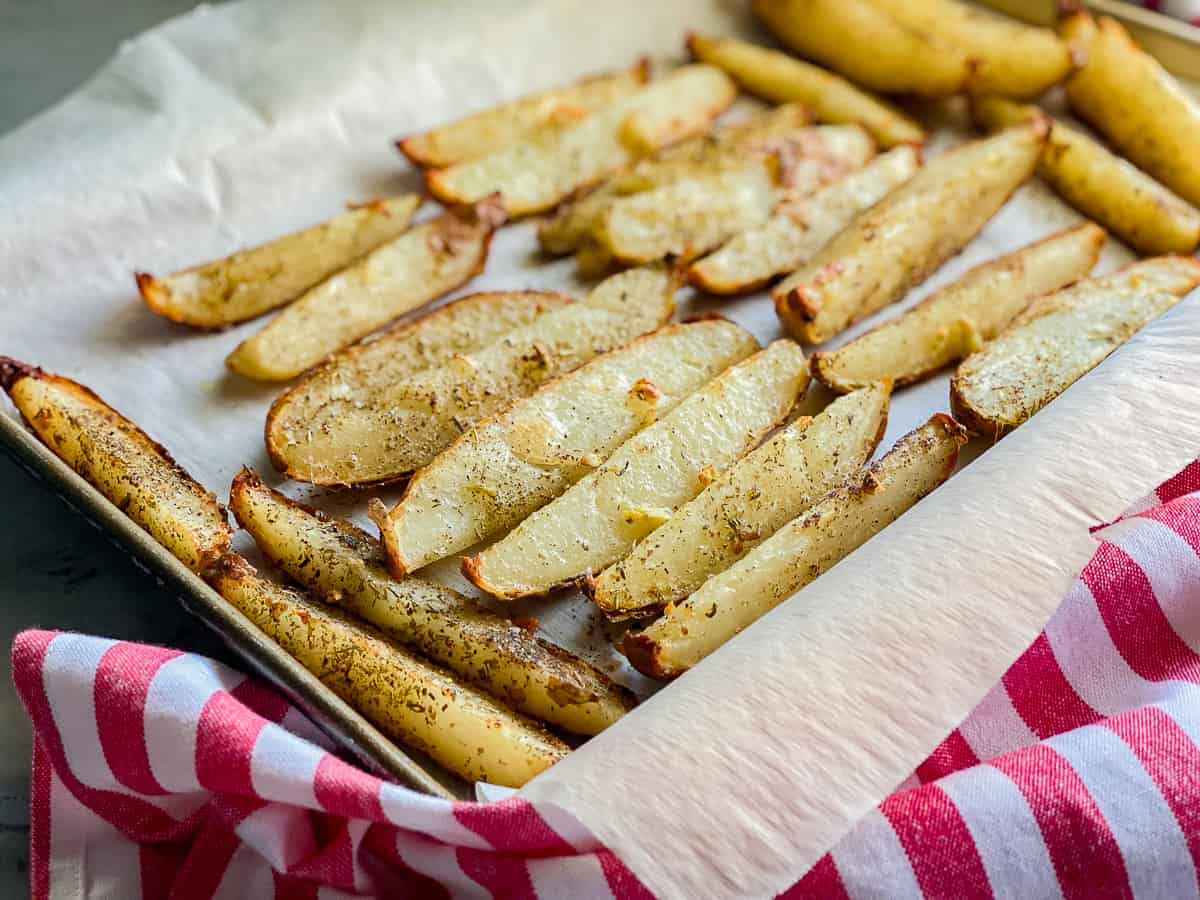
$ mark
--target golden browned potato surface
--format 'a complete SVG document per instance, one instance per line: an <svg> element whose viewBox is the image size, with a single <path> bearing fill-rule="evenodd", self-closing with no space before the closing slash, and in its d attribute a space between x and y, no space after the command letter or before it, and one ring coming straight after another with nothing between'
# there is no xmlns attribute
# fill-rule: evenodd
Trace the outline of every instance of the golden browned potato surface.
<svg viewBox="0 0 1200 900"><path fill-rule="evenodd" d="M636 703L632 694L586 662L536 635L533 631L440 584L417 578L394 579L387 571L384 553L376 540L347 521L327 517L266 487L252 472L243 471L231 488L231 510L267 556L291 577L327 602L336 604L522 712L580 734L595 734L614 722Z"/></svg>
<svg viewBox="0 0 1200 900"><path fill-rule="evenodd" d="M510 710L446 672L408 653L375 629L304 595L259 576L243 558L230 554L222 558L207 578L223 597L334 692L396 741L422 752L464 780L519 787L569 753L569 747L538 724Z"/></svg>
<svg viewBox="0 0 1200 900"><path fill-rule="evenodd" d="M229 548L231 532L225 513L216 498L180 467L163 447L83 385L5 357L0 357L0 382L27 423L46 446L193 571L200 572Z"/></svg>

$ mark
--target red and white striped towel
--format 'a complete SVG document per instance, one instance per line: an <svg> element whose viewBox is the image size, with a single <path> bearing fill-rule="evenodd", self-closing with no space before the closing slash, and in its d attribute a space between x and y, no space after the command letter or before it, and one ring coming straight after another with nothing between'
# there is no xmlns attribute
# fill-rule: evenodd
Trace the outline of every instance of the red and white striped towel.
<svg viewBox="0 0 1200 900"><path fill-rule="evenodd" d="M645 897L649 893L620 861L559 810L538 809L518 796L488 804L447 802L381 781L338 759L313 725L269 688L198 655L78 635L32 631L18 635L13 652L15 681L35 727L31 886L35 897L225 897L334 898L346 896ZM962 725L888 798L785 894L789 897L1197 897L1200 866L1200 459L1116 521L1095 529L1099 548L1044 631Z"/></svg>

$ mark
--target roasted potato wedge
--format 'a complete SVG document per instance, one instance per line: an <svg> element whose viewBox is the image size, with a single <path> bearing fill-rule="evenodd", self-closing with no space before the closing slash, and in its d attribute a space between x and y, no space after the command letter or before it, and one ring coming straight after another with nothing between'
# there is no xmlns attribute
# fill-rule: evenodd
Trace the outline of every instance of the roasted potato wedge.
<svg viewBox="0 0 1200 900"><path fill-rule="evenodd" d="M712 294L733 294L753 290L766 284L777 275L795 270L808 261L830 240L858 216L912 176L920 166L919 152L911 146L893 148L858 171L850 173L812 194L784 200L763 225L743 231L716 251L692 264L687 271L689 282Z"/></svg>
<svg viewBox="0 0 1200 900"><path fill-rule="evenodd" d="M266 447L274 467L292 479L326 485L345 483L346 461L379 438L379 422L386 419L391 405L390 386L414 374L449 363L455 356L477 352L513 330L531 323L542 314L562 308L573 301L564 295L545 292L484 292L457 300L411 323L405 323L335 355L275 400L268 414L265 432Z"/></svg>
<svg viewBox="0 0 1200 900"><path fill-rule="evenodd" d="M404 232L421 201L419 196L410 194L367 202L324 222L220 259L160 279L144 272L136 273L136 282L143 299L153 311L173 321L201 328L216 328L251 319L294 300L316 284Z"/></svg>
<svg viewBox="0 0 1200 900"><path fill-rule="evenodd" d="M734 101L737 88L719 68L689 64L651 83L629 98L610 105L572 124L544 131L480 157L446 168L426 172L427 189L442 203L471 203L498 191L509 215L517 217L548 210L577 190L587 186L660 147L701 132Z"/></svg>
<svg viewBox="0 0 1200 900"><path fill-rule="evenodd" d="M687 47L696 60L721 68L745 90L769 101L779 103L799 102L810 108L819 120L830 123L862 125L882 147L888 148L903 144L922 144L927 136L920 125L888 103L858 88L844 78L780 52L731 38L714 38L692 33L687 38Z"/></svg>
<svg viewBox="0 0 1200 900"><path fill-rule="evenodd" d="M1200 168L1195 161L1200 142L1200 104L1158 61L1140 49L1121 25L1107 16L1095 23L1086 12L1078 12L1061 22L1061 33L1085 57L1086 63L1067 80L1066 90L1071 109L1098 129L1122 154L1194 206L1200 206Z"/></svg>
<svg viewBox="0 0 1200 900"><path fill-rule="evenodd" d="M466 780L519 787L569 753L569 747L537 723L514 712L450 674L410 654L378 631L301 593L261 577L250 564L234 553L224 556L207 577L212 585L230 604L333 691L393 739L426 754L449 771Z"/></svg>
<svg viewBox="0 0 1200 900"><path fill-rule="evenodd" d="M389 514L378 508L373 511L394 573L407 573L504 532L550 501L602 462L628 438L663 416L729 366L759 349L754 337L735 324L718 318L672 325L601 356L471 429L412 478L400 503Z"/></svg>
<svg viewBox="0 0 1200 900"><path fill-rule="evenodd" d="M1062 288L1085 276L1095 264L1106 238L1103 228L1087 222L973 268L955 282L938 291L907 312L852 341L833 352L813 354L811 365L815 377L833 390L845 393L887 376L899 385L912 383L975 352L1002 331L1035 297Z"/></svg>
<svg viewBox="0 0 1200 900"><path fill-rule="evenodd" d="M1032 175L1049 129L1040 119L967 144L928 163L918 173L856 219L827 244L809 263L779 284L772 293L776 311L786 330L801 341L816 344L831 338L859 320L894 302L969 242L1021 184Z"/></svg>
<svg viewBox="0 0 1200 900"><path fill-rule="evenodd" d="M598 285L586 299L549 311L523 326L511 330L474 352L456 354L445 364L395 379L373 391L371 403L339 409L339 416L318 434L303 436L309 448L318 448L324 465L312 474L314 483L325 485L366 485L396 481L424 466L469 428L550 381L592 359L664 324L674 310L675 281L666 270L638 269L616 275Z"/></svg>
<svg viewBox="0 0 1200 900"><path fill-rule="evenodd" d="M0 383L28 425L46 446L190 569L199 573L229 549L232 529L218 500L173 460L168 451L82 384L6 357L0 357Z"/></svg>
<svg viewBox="0 0 1200 900"><path fill-rule="evenodd" d="M505 600L546 593L558 586L592 575L624 556L637 541L668 520L675 509L690 500L783 420L807 385L808 374L800 347L783 339L729 369L678 405L672 412L623 443L606 462L547 505L527 517L510 534L476 556L464 559L463 571L480 589Z"/></svg>
<svg viewBox="0 0 1200 900"><path fill-rule="evenodd" d="M1055 120L1038 165L1038 174L1069 204L1141 253L1149 255L1191 252L1200 242L1200 212L1169 189L1083 132ZM990 130L1008 127L1042 116L1039 108L991 96L971 98L971 110L976 123Z"/></svg>
<svg viewBox="0 0 1200 900"><path fill-rule="evenodd" d="M902 25L943 44L961 48L970 60L970 73L966 85L968 91L1020 98L1035 98L1068 76L1074 66L1069 46L1051 30L1028 25L1011 18L956 0L871 0L886 14Z"/></svg>
<svg viewBox="0 0 1200 900"><path fill-rule="evenodd" d="M295 377L334 352L352 344L391 321L464 284L484 269L493 232L504 222L504 214L494 197L472 206L452 209L433 221L411 229L310 290L232 352L227 359L227 366L245 376L260 381L282 381Z"/></svg>
<svg viewBox="0 0 1200 900"><path fill-rule="evenodd" d="M289 576L327 602L338 605L520 711L579 734L595 734L614 722L636 703L631 693L579 658L466 597L436 583L412 578L397 580L388 575L384 553L376 540L344 520L333 519L265 487L255 474L245 470L235 479L231 492L231 507L240 524L252 535L263 553Z"/></svg>
<svg viewBox="0 0 1200 900"><path fill-rule="evenodd" d="M445 167L487 154L548 128L572 122L631 96L643 87L649 76L649 65L645 59L623 71L586 78L575 83L526 96L470 115L432 130L397 141L397 146L414 164L424 167Z"/></svg>
<svg viewBox="0 0 1200 900"><path fill-rule="evenodd" d="M778 38L791 49L871 89L889 93L909 93L927 96L948 96L966 89L973 62L962 47L917 30L901 22L872 0L754 0L752 7L755 13Z"/></svg>
<svg viewBox="0 0 1200 900"><path fill-rule="evenodd" d="M681 601L700 588L709 577L723 571L788 522L851 477L870 459L886 429L891 383L883 381L835 401L814 418L801 417L737 463L636 546L627 557L604 570L588 587L595 603L610 620L651 616L667 604Z"/></svg>
<svg viewBox="0 0 1200 900"><path fill-rule="evenodd" d="M626 265L642 265L669 257L691 258L720 244L739 231L759 225L769 217L778 200L779 190L776 182L778 167L772 160L760 160L741 167L679 181L667 186L615 199L602 216L596 230L596 240L616 262Z"/></svg>
<svg viewBox="0 0 1200 900"><path fill-rule="evenodd" d="M875 143L860 126L829 126L801 130L794 139L784 138L777 145L777 154L626 196L615 197L600 216L593 233L596 242L613 260L626 265L646 264L669 256L691 258L718 246L739 232L765 223L782 198L805 196L867 163L875 154Z"/></svg>
<svg viewBox="0 0 1200 900"><path fill-rule="evenodd" d="M1200 284L1200 261L1190 257L1160 257L1135 263L1111 275L1087 281L1035 300L1001 335L964 361L951 380L950 394L953 413L973 432L998 437L1022 424L1151 321L1178 302L1181 297Z"/></svg>
<svg viewBox="0 0 1200 900"><path fill-rule="evenodd" d="M684 602L668 606L663 616L639 633L627 633L623 650L636 668L651 677L663 679L678 676L844 558L900 516L949 477L956 464L960 446L966 442L966 431L947 415L937 413L929 422L903 438L860 478L828 495L725 570L711 578Z"/></svg>
<svg viewBox="0 0 1200 900"><path fill-rule="evenodd" d="M543 250L556 256L576 251L593 230L601 215L615 198L668 185L683 179L715 172L727 165L742 163L750 156L761 156L772 151L780 141L806 134L803 130L811 118L807 108L799 104L787 104L755 115L743 121L722 127L671 146L653 157L641 160L575 200L563 206L557 214L539 228L538 238ZM812 147L817 153L836 152L836 144L829 147ZM810 147L817 139L814 131L808 139Z"/></svg>

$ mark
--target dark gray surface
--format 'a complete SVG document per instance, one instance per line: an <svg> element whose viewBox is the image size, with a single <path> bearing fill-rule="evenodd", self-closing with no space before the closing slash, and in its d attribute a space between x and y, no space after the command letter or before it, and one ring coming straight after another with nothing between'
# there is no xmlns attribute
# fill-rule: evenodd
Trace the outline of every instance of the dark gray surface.
<svg viewBox="0 0 1200 900"><path fill-rule="evenodd" d="M0 635L7 649L17 631L32 627L72 630L174 646L229 659L222 646L124 553L9 458L0 453L0 494L5 517L0 565ZM26 119L54 103L84 81L115 52L122 40L195 5L194 0L140 0L106 3L89 0L0 0L0 135L17 127ZM0 897L18 897L28 893L28 820L30 731L7 671L0 697ZM0 328L0 353L20 357L22 348L5 346Z"/></svg>

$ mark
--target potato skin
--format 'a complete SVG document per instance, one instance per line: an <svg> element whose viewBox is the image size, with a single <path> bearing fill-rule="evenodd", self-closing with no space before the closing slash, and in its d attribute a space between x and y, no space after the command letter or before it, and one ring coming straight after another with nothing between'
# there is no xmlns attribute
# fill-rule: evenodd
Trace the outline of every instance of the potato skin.
<svg viewBox="0 0 1200 900"><path fill-rule="evenodd" d="M301 584L325 600L367 620L393 638L519 710L578 734L597 734L637 704L633 694L584 661L506 617L440 584L416 578L394 579L386 571L386 558L377 540L349 522L326 515L265 486L254 473L246 469L233 480L230 504L237 521L252 535L266 557Z"/></svg>
<svg viewBox="0 0 1200 900"><path fill-rule="evenodd" d="M1105 16L1095 23L1086 11L1080 11L1060 21L1060 33L1082 53L1086 63L1067 80L1066 90L1071 109L1105 135L1130 160L1193 205L1200 205L1200 167L1195 163L1200 142L1200 105L1154 58L1140 49L1120 23Z"/></svg>
<svg viewBox="0 0 1200 900"><path fill-rule="evenodd" d="M431 756L436 762L463 779L519 787L567 755L569 747L538 724L514 712L456 679L453 675L406 652L374 628L294 590L262 578L246 560L231 552L220 559L208 572L205 578L229 603L343 700L350 704L394 740Z"/></svg>
<svg viewBox="0 0 1200 900"><path fill-rule="evenodd" d="M786 45L799 54L831 68L859 84L884 93L907 93L935 97L959 93L965 89L971 73L971 61L960 47L937 40L902 23L870 0L754 0L752 8L757 17Z"/></svg>
<svg viewBox="0 0 1200 900"><path fill-rule="evenodd" d="M1031 26L1003 15L994 15L957 0L871 0L884 12L932 42L961 49L968 56L970 69L966 84L968 93L990 93L1019 98L1031 98L1039 96L1064 79L1072 70L1074 62L1070 48L1049 29Z"/></svg>
<svg viewBox="0 0 1200 900"><path fill-rule="evenodd" d="M1107 229L1138 252L1147 255L1191 252L1200 242L1200 212L1181 197L1083 132L1055 120L1038 165L1038 174L1069 204ZM972 115L979 126L988 129L1008 127L1043 115L1038 107L1020 104L998 97L972 97L971 102Z"/></svg>
<svg viewBox="0 0 1200 900"><path fill-rule="evenodd" d="M193 571L201 572L228 549L232 532L224 510L215 497L191 477L162 446L82 384L6 357L0 357L0 386L6 390L28 425L48 448Z"/></svg>
<svg viewBox="0 0 1200 900"><path fill-rule="evenodd" d="M922 145L927 135L920 125L884 101L861 90L842 77L778 51L729 38L711 38L691 31L687 38L687 47L693 58L720 67L733 77L744 90L774 103L801 102L812 108L819 119L826 122L863 125L884 149L906 144Z"/></svg>

